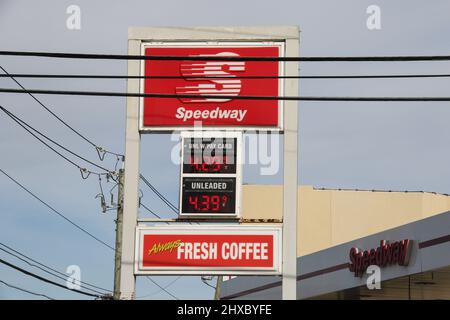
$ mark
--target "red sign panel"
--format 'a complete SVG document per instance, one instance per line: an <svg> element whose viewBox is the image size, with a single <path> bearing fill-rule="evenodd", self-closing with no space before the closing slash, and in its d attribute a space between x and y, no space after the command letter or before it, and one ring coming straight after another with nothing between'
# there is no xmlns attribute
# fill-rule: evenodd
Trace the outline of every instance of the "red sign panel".
<svg viewBox="0 0 450 320"><path fill-rule="evenodd" d="M282 74L281 65L279 61L221 61L219 57L278 57L282 55L282 45L278 43L262 45L258 43L250 45L234 44L207 46L192 45L162 46L146 46L144 52L145 56L174 56L217 57L217 60L145 60L144 67L144 75L150 77L143 80L143 92L147 94L156 93L182 95L192 95L197 97L156 98L150 97L143 99L143 106L141 110L141 129L148 129L182 128L191 127L195 124L207 127L260 127L275 128L280 127L281 119L281 102L276 100L245 100L231 98L241 96L277 96L282 94L281 86L282 81L277 77Z"/></svg>
<svg viewBox="0 0 450 320"><path fill-rule="evenodd" d="M233 273L247 273L252 271L277 273L279 262L279 229L265 230L256 233L254 229L232 227L228 230L219 229L214 231L214 227L189 226L189 231L177 229L161 228L141 229L139 236L139 248L137 266L137 273L160 271L186 271L192 273L209 273L220 270Z"/></svg>

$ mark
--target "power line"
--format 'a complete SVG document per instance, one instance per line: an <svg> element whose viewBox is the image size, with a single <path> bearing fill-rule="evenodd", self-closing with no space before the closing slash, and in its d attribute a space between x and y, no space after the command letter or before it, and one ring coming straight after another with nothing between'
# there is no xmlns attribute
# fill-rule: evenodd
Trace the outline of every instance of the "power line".
<svg viewBox="0 0 450 320"><path fill-rule="evenodd" d="M107 172L112 178L115 173L116 172L112 172L105 168L96 164L89 160L79 155L50 138L21 119L5 108L0 105L0 109L24 129L45 145L64 159L70 163L78 168L82 173L88 169L83 168L66 157L43 141L29 130L30 129L54 144L73 155L94 166L98 168ZM155 194L163 200L167 204L170 206L173 206L172 210L177 210L175 206L168 201L151 183L141 175L145 181ZM87 170L88 174L93 173L99 175L99 183L102 197L104 197L100 177L103 173L97 173ZM150 208L145 207L148 211L157 216L154 212L149 209Z"/></svg>
<svg viewBox="0 0 450 320"><path fill-rule="evenodd" d="M45 145L50 149L53 151L68 162L76 167L80 170L84 169L74 162L56 150L34 134L18 122L16 121L21 126L38 140ZM0 107L2 111L3 111L8 115L9 115L3 107ZM15 119L13 118L12 118L13 120Z"/></svg>
<svg viewBox="0 0 450 320"><path fill-rule="evenodd" d="M157 214L152 210L142 203L140 205L144 208L151 214L160 219L162 219L161 216L160 216Z"/></svg>
<svg viewBox="0 0 450 320"><path fill-rule="evenodd" d="M180 299L171 293L165 288L160 285L155 281L149 277L146 277L146 278L158 287L163 291L169 295L176 300L178 300Z"/></svg>
<svg viewBox="0 0 450 320"><path fill-rule="evenodd" d="M38 293L33 292L16 286L10 284L2 280L0 280L0 282L8 287L24 292L35 296L40 296L48 299L49 300L57 300L55 299L50 297L44 294Z"/></svg>
<svg viewBox="0 0 450 320"><path fill-rule="evenodd" d="M0 250L5 252L28 264L37 268L47 273L64 280L67 278L67 274L66 274L44 264L24 254L5 244L0 242L0 246L2 246L8 250L0 248ZM106 292L111 292L111 290L106 289L86 282L79 280L74 280L83 287L83 285L89 286ZM95 290L91 290L97 293L101 294L103 293ZM85 289L90 290L90 288L84 287ZM58 275L65 277L63 278L59 277ZM29 261L34 262L30 263ZM45 270L44 268L49 269ZM51 270L52 272L47 271Z"/></svg>
<svg viewBox="0 0 450 320"><path fill-rule="evenodd" d="M207 282L208 280L203 277L201 277L201 279L202 283L210 287L215 290L217 288ZM209 279L209 280L213 280L211 279L213 278Z"/></svg>
<svg viewBox="0 0 450 320"><path fill-rule="evenodd" d="M221 95L203 94L205 95L181 94L147 93L136 93L93 91L80 91L58 90L50 90L34 89L27 91L37 94L62 95L98 96L121 97L135 97L158 98L198 98L221 99L250 100L304 101L345 101L382 102L446 102L450 101L450 97L356 97L334 96L243 96ZM7 93L26 93L25 91L17 89L0 88L0 92Z"/></svg>
<svg viewBox="0 0 450 320"><path fill-rule="evenodd" d="M450 55L443 55L389 56L321 56L287 57L247 57L225 56L156 56L134 55L106 54L69 53L53 52L18 51L0 51L0 55L5 56L19 56L57 58L74 59L89 59L112 60L147 60L178 61L182 60L193 61L273 61L296 62L364 62L371 61L375 62L382 61L443 61L450 60Z"/></svg>
<svg viewBox="0 0 450 320"><path fill-rule="evenodd" d="M26 260L27 259L21 258L21 257L2 248L0 248L0 251L2 251L12 256L21 261L26 263L30 266L37 268L44 272L57 278L61 280L66 281L67 279L67 275L64 277L61 276L51 272L39 266L33 264ZM88 290L95 293L103 295L104 293L105 292L100 292L94 289L88 288L83 285L80 285L81 288Z"/></svg>
<svg viewBox="0 0 450 320"><path fill-rule="evenodd" d="M178 208L173 204L165 197L141 174L140 173L140 177L143 182L162 200L171 210L178 214Z"/></svg>
<svg viewBox="0 0 450 320"><path fill-rule="evenodd" d="M25 122L20 119L1 106L0 105L0 109L6 113L12 119L28 132L52 150L77 167L81 170L83 169L72 161L57 151L42 140L30 131L25 125L42 136L43 136L53 143L57 145L67 151L100 168L109 172L107 169L103 168L76 154L71 151L40 132L29 125ZM86 233L93 238L113 250L115 249L110 246L87 231L67 218L35 195L1 169L0 171L30 194L53 211L62 217L80 230ZM156 188L151 189L159 195L157 196L163 197ZM152 212L149 208L145 208L151 212ZM150 184L146 178L146 182Z"/></svg>
<svg viewBox="0 0 450 320"><path fill-rule="evenodd" d="M37 279L42 281L53 285L70 291L89 296L97 298L101 298L101 296L93 294L83 291L76 289L71 289L65 286L53 281L28 271L17 266L2 259L0 259L0 263L1 263L20 272Z"/></svg>
<svg viewBox="0 0 450 320"><path fill-rule="evenodd" d="M32 127L19 118L3 108L1 109L8 115L17 123L23 128L48 147L69 162L77 167L81 172L83 178L86 178L82 174L88 172L86 177L91 173L84 168L82 168L55 150L47 144L37 137L17 121L19 121L40 135L58 146L66 151L79 158L87 162L96 167L109 173L112 173L105 168L98 165L75 153L56 142ZM5 74L0 76L8 76L46 110L62 123L90 144L95 147L100 159L103 160L103 157L101 156L101 152L109 153L115 155L119 158L120 157L124 160L124 156L120 154L108 151L103 148L96 145L96 144L76 130L61 118L52 111L43 103L38 99L28 90L9 73L8 73L6 69L1 66L0 67ZM100 179L100 174L96 173L99 175Z"/></svg>
<svg viewBox="0 0 450 320"><path fill-rule="evenodd" d="M64 159L73 165L77 167L80 171L86 170L53 148L28 129L30 129L59 147L73 155L110 174L114 176L114 173L103 167L98 165L87 159L79 155L68 149L59 143L50 138L21 119L0 105L0 109L6 114L14 121L18 124L42 143ZM179 210L171 203L141 174L141 178L157 196L173 210L176 212ZM147 210L153 214L158 217L160 217L148 208L144 206ZM100 182L101 195L103 195L102 187ZM101 173L94 173L96 174L100 177ZM89 173L93 173L90 170Z"/></svg>
<svg viewBox="0 0 450 320"><path fill-rule="evenodd" d="M391 74L369 75L310 75L288 76L241 76L237 75L219 76L210 76L206 75L196 76L159 76L157 75L149 76L112 75L104 75L58 74L0 74L0 77L31 78L48 78L71 79L162 79L160 80L169 79L192 79L199 80L222 79L368 79L401 78L445 78L450 77L450 74Z"/></svg>
<svg viewBox="0 0 450 320"><path fill-rule="evenodd" d="M36 133L40 136L46 139L54 144L60 148L86 162L108 173L113 174L112 172L105 168L85 158L70 150L41 132L30 125L12 113L2 106L0 106L0 110L1 110L7 115L15 122L25 130L32 135L41 142L64 159L81 170L87 170L66 157L56 150L50 146L34 134L28 129L30 129ZM90 172L95 174L100 175L100 173L96 173L91 171Z"/></svg>
<svg viewBox="0 0 450 320"><path fill-rule="evenodd" d="M159 293L160 292L164 290L159 289L161 290L159 290L155 292L138 297L135 299L141 299L149 297ZM164 286L164 289L167 289L169 287L181 278L181 276L178 276L177 278L172 281L168 284Z"/></svg>
<svg viewBox="0 0 450 320"><path fill-rule="evenodd" d="M75 227L81 231L88 235L95 240L100 243L112 250L116 250L114 248L98 238L75 223L66 217L61 213L42 200L28 189L21 184L16 180L9 175L2 169L0 167L0 172L2 173L19 186L28 193L55 213L67 221ZM156 281L147 277L149 280L159 287L162 288ZM177 300L177 298L170 293L166 291L168 294L176 298ZM96 295L91 295L94 296Z"/></svg>
<svg viewBox="0 0 450 320"><path fill-rule="evenodd" d="M52 147L32 132L30 130L34 131L34 132L66 151L84 161L104 171L108 174L114 179L113 177L115 173L85 158L65 147L33 127L24 121L2 106L0 106L0 110L1 110L20 126L39 141L65 160L76 167L80 170L83 178L87 178L88 175L92 173L98 175L100 180L100 175L105 174L90 171L80 166ZM145 179L145 182L152 190L158 196L176 212L178 209L172 204L153 186L150 183L147 179L141 175L141 178ZM100 189L102 189L101 182L100 183ZM82 175L87 173L86 177Z"/></svg>
<svg viewBox="0 0 450 320"><path fill-rule="evenodd" d="M111 172L105 168L98 165L82 157L68 149L46 136L29 125L10 112L2 108L3 111L7 113L14 121L20 125L37 139L52 150L69 162L74 165L80 170L83 178L86 178L91 173L84 168L82 168L54 149L37 137L21 124L27 125L26 126L55 144L61 148L96 167L109 173ZM13 75L9 74L6 69L1 66L0 67L3 71L6 74L1 76L8 76L28 94L46 110L62 123L90 144L95 147L100 159L103 160L103 157L101 155L102 152L109 153L115 155L119 158L120 156L124 161L124 157L123 155L108 151L96 145L96 144L76 130L66 122L62 118L57 115L38 99L30 92L19 82L15 79ZM85 174L88 172L86 177L82 174ZM18 123L19 120L22 123ZM159 192L155 189L154 191ZM100 174L96 173L99 175L100 179ZM100 185L101 188L101 182Z"/></svg>
<svg viewBox="0 0 450 320"><path fill-rule="evenodd" d="M8 73L4 67L0 66L0 69L4 72L6 76L10 77L15 83L29 95L42 107L54 117L73 132L94 147L96 150L100 159L103 160L104 156L101 156L102 152L109 153L114 155L123 157L123 155L108 151L103 148L96 145L93 141L89 139L71 126L59 116L56 114L48 107L25 88L20 82L15 79L15 77Z"/></svg>
<svg viewBox="0 0 450 320"><path fill-rule="evenodd" d="M98 242L111 249L112 250L114 250L114 248L98 238L68 218L60 212L55 209L36 195L27 188L20 183L15 179L8 174L2 169L0 167L0 172L2 173L17 185L27 192L29 194L48 208L53 212L68 222L76 228L89 236Z"/></svg>

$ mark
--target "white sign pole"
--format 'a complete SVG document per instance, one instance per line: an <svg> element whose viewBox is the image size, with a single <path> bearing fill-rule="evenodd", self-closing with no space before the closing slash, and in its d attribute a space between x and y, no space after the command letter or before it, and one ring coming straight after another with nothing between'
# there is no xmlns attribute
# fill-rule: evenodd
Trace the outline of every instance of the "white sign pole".
<svg viewBox="0 0 450 320"><path fill-rule="evenodd" d="M283 260L282 283L282 300L297 300L297 237L298 179L298 103L295 101L285 101L284 110L284 153L283 206ZM286 39L286 57L295 57L299 56L299 38ZM284 94L287 96L298 96L298 80L294 79L289 79L285 84ZM285 74L288 76L298 76L298 62L285 62Z"/></svg>
<svg viewBox="0 0 450 320"><path fill-rule="evenodd" d="M123 203L124 207L123 220L122 247L122 251L120 274L120 299L135 299L135 293L134 257L135 245L135 231L137 226L139 194L139 166L140 148L139 117L139 97L127 97L126 122L125 166L124 189L124 199ZM128 76L135 76L140 74L140 60L128 60ZM128 40L128 55L139 55L141 41L137 40ZM139 79L128 79L127 84L127 92L139 92Z"/></svg>

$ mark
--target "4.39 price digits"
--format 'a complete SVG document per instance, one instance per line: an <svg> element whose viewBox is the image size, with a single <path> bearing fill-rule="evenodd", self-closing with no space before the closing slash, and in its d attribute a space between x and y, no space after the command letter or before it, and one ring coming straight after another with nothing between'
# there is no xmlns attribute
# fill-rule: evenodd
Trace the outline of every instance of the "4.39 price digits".
<svg viewBox="0 0 450 320"><path fill-rule="evenodd" d="M192 207L195 211L214 212L220 211L221 209L226 207L228 202L228 195L192 195L188 197L188 202Z"/></svg>

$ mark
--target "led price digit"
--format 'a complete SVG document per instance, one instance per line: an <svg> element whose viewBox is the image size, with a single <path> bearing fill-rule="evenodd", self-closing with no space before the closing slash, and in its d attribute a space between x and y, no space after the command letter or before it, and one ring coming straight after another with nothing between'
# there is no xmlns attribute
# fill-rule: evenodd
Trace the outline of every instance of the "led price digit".
<svg viewBox="0 0 450 320"><path fill-rule="evenodd" d="M192 172L207 173L214 173L221 172L227 169L228 157L226 156L221 157L217 156L210 156L212 157L206 156L192 156L190 160L190 164Z"/></svg>
<svg viewBox="0 0 450 320"><path fill-rule="evenodd" d="M188 203L193 207L195 211L211 212L215 212L219 211L227 206L228 200L228 196L224 195L221 196L217 195L195 195L188 197Z"/></svg>

